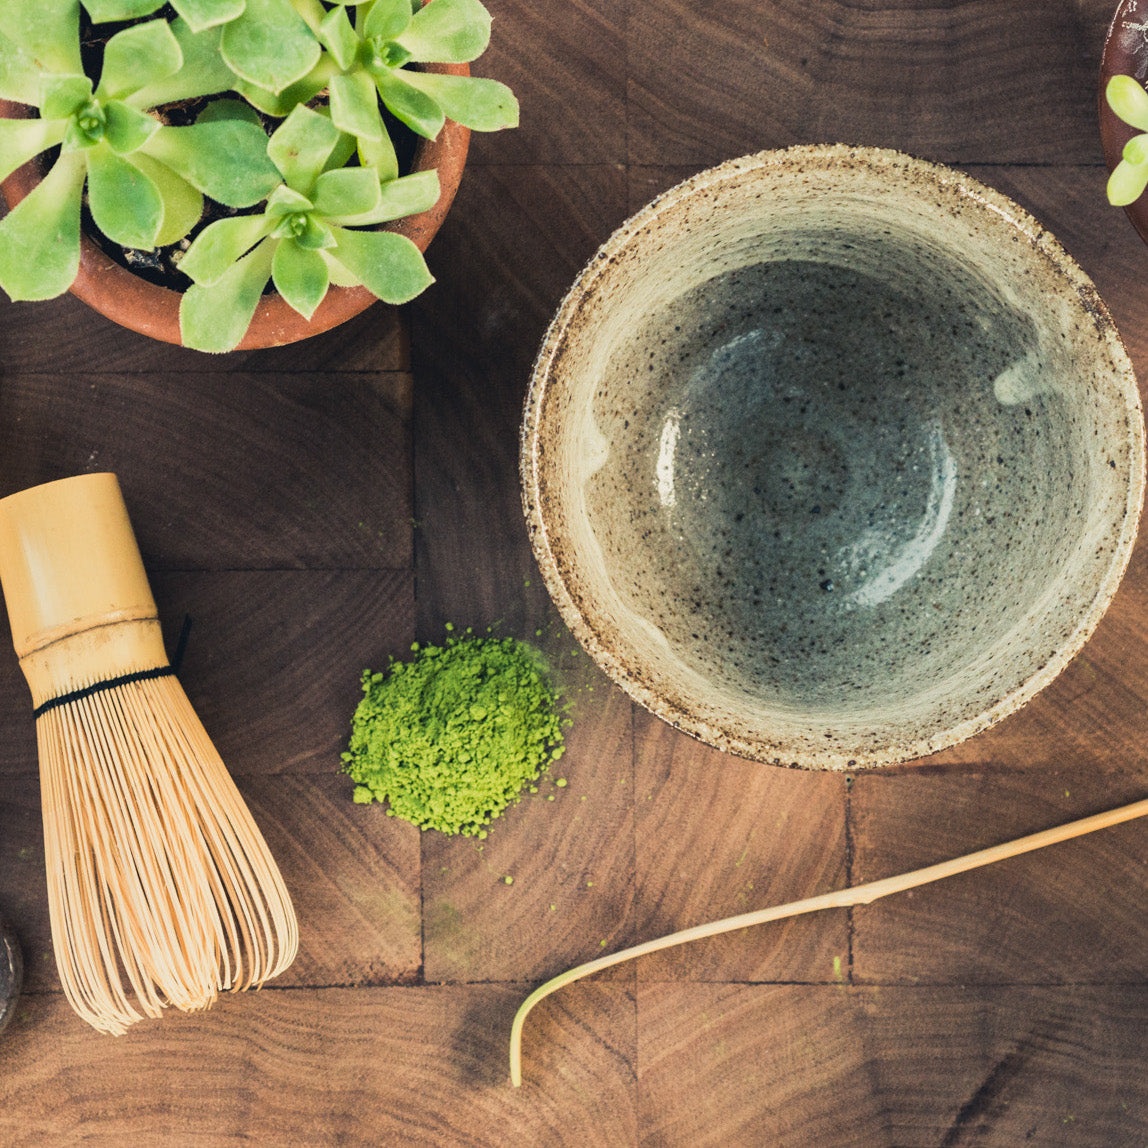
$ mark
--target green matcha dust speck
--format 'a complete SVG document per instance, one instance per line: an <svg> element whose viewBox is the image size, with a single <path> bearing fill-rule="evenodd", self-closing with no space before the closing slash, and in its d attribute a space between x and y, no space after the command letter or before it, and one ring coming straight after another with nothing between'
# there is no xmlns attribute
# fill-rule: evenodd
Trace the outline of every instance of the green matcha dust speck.
<svg viewBox="0 0 1148 1148"><path fill-rule="evenodd" d="M563 726L558 697L541 653L526 643L510 638L468 636L448 639L443 646L414 644L409 662L391 661L388 672L363 671L363 697L353 716L349 749L342 757L345 772L357 783L352 798L358 803L384 802L389 814L443 833L486 837L485 827L519 796L523 788L563 754Z"/></svg>

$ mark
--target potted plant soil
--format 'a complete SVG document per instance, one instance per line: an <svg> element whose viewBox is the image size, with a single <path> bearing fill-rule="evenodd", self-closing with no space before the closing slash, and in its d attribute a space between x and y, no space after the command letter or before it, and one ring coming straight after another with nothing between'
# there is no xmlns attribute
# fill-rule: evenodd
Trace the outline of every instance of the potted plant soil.
<svg viewBox="0 0 1148 1148"><path fill-rule="evenodd" d="M0 176L11 210L0 223L0 285L12 299L46 299L70 290L109 318L152 337L212 352L278 345L328 330L377 300L405 303L433 281L422 254L447 213L462 174L470 131L515 126L518 105L505 85L469 75L469 65L488 45L491 18L479 0L376 0L347 4L315 0L69 0L0 0Z"/></svg>

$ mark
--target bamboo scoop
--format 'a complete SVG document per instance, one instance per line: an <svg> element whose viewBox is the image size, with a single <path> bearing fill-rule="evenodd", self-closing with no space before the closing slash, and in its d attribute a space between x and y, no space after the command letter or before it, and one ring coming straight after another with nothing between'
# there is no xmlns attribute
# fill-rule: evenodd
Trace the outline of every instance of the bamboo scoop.
<svg viewBox="0 0 1148 1148"><path fill-rule="evenodd" d="M510 1039L510 1072L513 1085L517 1087L522 1084L521 1042L524 1023L531 1009L547 996L577 980L631 959L692 941L752 926L829 908L840 908L869 904L877 899L1128 821L1148 814L1148 798L1137 802L907 873L697 926L642 943L578 966L544 983L524 1000L513 1021Z"/></svg>
<svg viewBox="0 0 1148 1148"><path fill-rule="evenodd" d="M39 753L49 908L55 954L64 992L77 1013L100 1031L118 1034L143 1015L158 1016L166 1004L190 1011L208 1006L220 989L243 989L278 974L291 963L297 948L297 924L289 895L265 841L168 662L154 602L115 475L89 474L39 486L0 500L0 575L17 655L32 693Z"/></svg>

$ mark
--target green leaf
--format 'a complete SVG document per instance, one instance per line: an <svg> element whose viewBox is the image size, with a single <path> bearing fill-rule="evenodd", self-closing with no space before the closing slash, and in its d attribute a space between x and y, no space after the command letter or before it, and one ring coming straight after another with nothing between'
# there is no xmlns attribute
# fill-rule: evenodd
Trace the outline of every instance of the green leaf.
<svg viewBox="0 0 1148 1148"><path fill-rule="evenodd" d="M263 89L278 92L307 75L319 60L322 48L313 33L288 0L247 0L243 14L223 27L221 43L222 56L239 77Z"/></svg>
<svg viewBox="0 0 1148 1148"><path fill-rule="evenodd" d="M375 171L381 181L385 182L397 178L399 174L399 165L393 142L387 133L380 140L374 141L359 137L357 144L360 164Z"/></svg>
<svg viewBox="0 0 1148 1148"><path fill-rule="evenodd" d="M113 100L105 105L105 119L104 137L111 148L119 154L124 155L137 151L161 126L158 120L133 108L121 101Z"/></svg>
<svg viewBox="0 0 1148 1148"><path fill-rule="evenodd" d="M377 297L388 303L401 304L413 299L434 281L419 250L410 239L390 232L362 231L334 228L336 246L332 255L360 280Z"/></svg>
<svg viewBox="0 0 1148 1148"><path fill-rule="evenodd" d="M245 0L172 0L173 6L180 15L194 31L199 32L211 27L216 27L227 23L235 19L245 10Z"/></svg>
<svg viewBox="0 0 1148 1148"><path fill-rule="evenodd" d="M271 221L264 215L245 215L214 221L198 235L180 261L180 270L197 283L210 285L218 281L240 258L269 233Z"/></svg>
<svg viewBox="0 0 1148 1148"><path fill-rule="evenodd" d="M330 249L335 246L335 239L330 229L309 213L294 213L281 216L277 225L272 232L273 237L290 240L309 250L321 250Z"/></svg>
<svg viewBox="0 0 1148 1148"><path fill-rule="evenodd" d="M1113 206L1127 206L1139 199L1148 185L1148 164L1135 164L1122 159L1111 173L1107 185L1107 198Z"/></svg>
<svg viewBox="0 0 1148 1148"><path fill-rule="evenodd" d="M92 101L92 84L89 78L81 74L61 74L59 75L44 75L42 85L42 91L39 101L41 117L48 120L63 119L74 116Z"/></svg>
<svg viewBox="0 0 1148 1148"><path fill-rule="evenodd" d="M277 219L287 214L311 212L314 208L314 204L308 197L284 184L280 184L268 197L266 209L266 214L271 218Z"/></svg>
<svg viewBox="0 0 1148 1148"><path fill-rule="evenodd" d="M260 111L275 118L285 118L294 107L307 104L329 84L330 70L336 67L331 57L324 55L317 66L301 80L288 86L280 92L272 92L240 79L235 80L235 90Z"/></svg>
<svg viewBox="0 0 1148 1148"><path fill-rule="evenodd" d="M232 99L220 99L209 102L196 118L196 123L206 123L239 120L251 123L262 128L262 121L257 110L245 101Z"/></svg>
<svg viewBox="0 0 1148 1148"><path fill-rule="evenodd" d="M1142 165L1148 163L1148 134L1141 134L1131 138L1125 145L1122 152L1122 158L1134 165Z"/></svg>
<svg viewBox="0 0 1148 1148"><path fill-rule="evenodd" d="M170 26L182 56L182 65L175 73L163 79L142 86L127 99L135 107L150 108L227 91L234 87L236 80L220 53L221 29L214 27L195 33L183 19L176 19Z"/></svg>
<svg viewBox="0 0 1148 1148"><path fill-rule="evenodd" d="M0 0L0 31L39 63L45 71L60 73L79 73L83 71L79 42L79 0Z"/></svg>
<svg viewBox="0 0 1148 1148"><path fill-rule="evenodd" d="M412 8L410 0L375 0L368 12L362 31L363 38L367 40L390 41L399 36L409 25L412 19Z"/></svg>
<svg viewBox="0 0 1148 1148"><path fill-rule="evenodd" d="M340 132L339 141L324 165L324 170L333 170L346 166L356 154L357 140L346 132ZM328 114L330 109L324 109Z"/></svg>
<svg viewBox="0 0 1148 1148"><path fill-rule="evenodd" d="M381 185L379 201L375 208L364 214L332 217L331 222L344 226L368 226L403 218L427 210L436 203L440 193L438 173L432 170L418 173L385 182Z"/></svg>
<svg viewBox="0 0 1148 1148"><path fill-rule="evenodd" d="M42 300L61 295L72 285L79 268L81 199L86 169L85 157L73 154L60 157L40 184L0 221L0 286L14 300Z"/></svg>
<svg viewBox="0 0 1148 1148"><path fill-rule="evenodd" d="M120 98L146 85L166 78L177 73L183 62L180 47L169 25L163 20L155 20L131 26L111 37L105 48L100 83L95 91L99 99Z"/></svg>
<svg viewBox="0 0 1148 1148"><path fill-rule="evenodd" d="M298 191L308 193L340 139L340 131L328 117L301 106L294 109L272 135L268 147L268 154L287 184Z"/></svg>
<svg viewBox="0 0 1148 1148"><path fill-rule="evenodd" d="M378 141L385 133L375 85L365 72L357 71L352 73L334 77L330 84L330 105L332 121L342 130L358 138Z"/></svg>
<svg viewBox="0 0 1148 1148"><path fill-rule="evenodd" d="M322 216L336 218L364 215L376 209L381 199L380 183L376 173L371 169L357 168L343 168L322 173L316 182L314 200L315 210Z"/></svg>
<svg viewBox="0 0 1148 1148"><path fill-rule="evenodd" d="M401 218L428 210L438 201L441 189L438 172L434 170L415 173L386 183L382 186L379 210L380 222Z"/></svg>
<svg viewBox="0 0 1148 1148"><path fill-rule="evenodd" d="M63 152L70 152L87 150L102 140L105 121L104 111L93 102L91 106L65 122L66 126L62 148Z"/></svg>
<svg viewBox="0 0 1148 1148"><path fill-rule="evenodd" d="M136 165L115 153L106 145L98 145L88 153L88 202L96 226L111 240L126 247L150 250L154 248L163 220L163 203L158 188Z"/></svg>
<svg viewBox="0 0 1148 1148"><path fill-rule="evenodd" d="M21 120L0 119L0 180L6 179L12 172L42 152L60 143L63 139L66 126L65 121L51 121L39 119Z"/></svg>
<svg viewBox="0 0 1148 1148"><path fill-rule="evenodd" d="M1140 83L1130 75L1114 75L1109 81L1105 90L1106 100L1113 111L1120 119L1141 131L1148 131L1148 93Z"/></svg>
<svg viewBox="0 0 1148 1148"><path fill-rule="evenodd" d="M274 255L272 273L274 285L286 302L305 318L309 320L326 293L329 283L328 264L319 251L306 248L289 239L279 243Z"/></svg>
<svg viewBox="0 0 1148 1148"><path fill-rule="evenodd" d="M220 353L234 349L244 336L262 296L263 289L270 278L275 243L268 241L262 243L236 263L210 287L194 284L184 293L180 308L181 336L185 346L204 351Z"/></svg>
<svg viewBox="0 0 1148 1148"><path fill-rule="evenodd" d="M163 205L163 222L155 240L158 247L173 244L185 236L199 221L203 212L203 195L170 169L140 151L132 155L132 161L157 186Z"/></svg>
<svg viewBox="0 0 1148 1148"><path fill-rule="evenodd" d="M484 52L490 40L491 16L480 0L433 0L414 15L408 28L400 35L395 37L396 42L409 51L413 59L420 62L468 62L474 60Z"/></svg>
<svg viewBox="0 0 1148 1148"><path fill-rule="evenodd" d="M140 18L150 15L162 6L164 0L82 0L84 6L94 24Z"/></svg>
<svg viewBox="0 0 1148 1148"><path fill-rule="evenodd" d="M267 138L259 127L244 120L223 120L178 127L163 127L145 144L145 151L180 175L203 193L231 207L249 207L264 199L281 180L280 173L267 154Z"/></svg>
<svg viewBox="0 0 1148 1148"><path fill-rule="evenodd" d="M519 108L517 100L507 86L491 79L420 72L403 72L407 82L432 98L449 119L477 131L493 131L517 126L519 121Z"/></svg>
<svg viewBox="0 0 1148 1148"><path fill-rule="evenodd" d="M307 225L303 232L296 236L296 242L302 247L315 251L333 249L335 245L335 240L332 229L313 215L307 217Z"/></svg>
<svg viewBox="0 0 1148 1148"><path fill-rule="evenodd" d="M323 20L327 14L327 10L322 0L291 0L293 6L311 29L313 33L317 36Z"/></svg>
<svg viewBox="0 0 1148 1148"><path fill-rule="evenodd" d="M362 286L361 280L345 267L327 251L319 252L327 263L330 285L349 287Z"/></svg>
<svg viewBox="0 0 1148 1148"><path fill-rule="evenodd" d="M408 74L389 69L379 69L371 73L385 105L396 117L418 134L430 139L436 138L445 120L445 113L435 100L408 82Z"/></svg>
<svg viewBox="0 0 1148 1148"><path fill-rule="evenodd" d="M0 30L0 98L36 107L40 102L43 67L33 54L23 49Z"/></svg>
<svg viewBox="0 0 1148 1148"><path fill-rule="evenodd" d="M355 61L359 47L359 40L344 7L336 7L326 14L319 27L318 38L331 54L340 69L349 70Z"/></svg>

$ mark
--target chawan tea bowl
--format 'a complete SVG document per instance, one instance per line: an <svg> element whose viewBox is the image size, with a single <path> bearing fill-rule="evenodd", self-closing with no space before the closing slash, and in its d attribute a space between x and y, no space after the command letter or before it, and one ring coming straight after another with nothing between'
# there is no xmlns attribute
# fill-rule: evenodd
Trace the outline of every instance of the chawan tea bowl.
<svg viewBox="0 0 1148 1148"><path fill-rule="evenodd" d="M833 145L799 147L737 159L695 176L656 199L608 239L564 299L537 357L525 410L521 449L524 502L534 550L550 593L574 634L607 673L645 707L691 735L740 756L783 765L840 769L894 764L927 754L974 735L1022 706L1056 676L1089 638L1117 589L1134 543L1144 494L1144 427L1136 380L1112 319L1091 282L1051 235L1015 203L965 174L887 150Z"/></svg>

